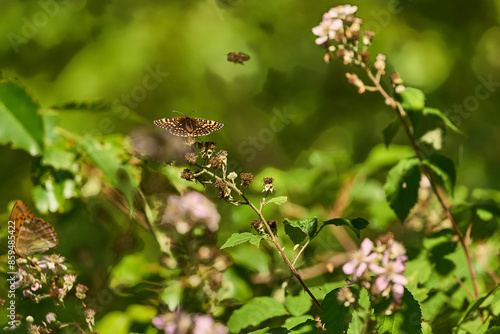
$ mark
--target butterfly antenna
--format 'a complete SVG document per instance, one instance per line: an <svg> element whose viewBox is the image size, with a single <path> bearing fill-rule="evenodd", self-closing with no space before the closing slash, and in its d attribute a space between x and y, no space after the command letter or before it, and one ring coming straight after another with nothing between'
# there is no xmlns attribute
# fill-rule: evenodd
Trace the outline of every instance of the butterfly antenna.
<svg viewBox="0 0 500 334"><path fill-rule="evenodd" d="M181 114L185 116L187 115L181 112L176 110L172 110L172 112L180 113Z"/></svg>

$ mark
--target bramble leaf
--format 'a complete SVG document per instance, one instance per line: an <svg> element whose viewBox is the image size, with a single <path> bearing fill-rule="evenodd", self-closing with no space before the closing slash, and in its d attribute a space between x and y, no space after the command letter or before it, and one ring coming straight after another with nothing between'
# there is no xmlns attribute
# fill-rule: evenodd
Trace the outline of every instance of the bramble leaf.
<svg viewBox="0 0 500 334"><path fill-rule="evenodd" d="M339 218L332 219L324 222L324 225L328 225L330 224L338 226L346 226L350 228L356 235L359 239L361 230L365 228L369 225L368 221L362 218L358 217L353 219Z"/></svg>
<svg viewBox="0 0 500 334"><path fill-rule="evenodd" d="M405 87L407 88L403 91L395 94L396 99L400 102L402 106L406 111L411 110L415 111L419 110L423 110L425 106L425 94L420 90L415 88L409 87Z"/></svg>
<svg viewBox="0 0 500 334"><path fill-rule="evenodd" d="M463 132L453 124L449 118L442 113L439 109L427 107L423 109L423 114L426 115L432 115L437 117L443 121L445 125L453 131L459 134L463 134Z"/></svg>
<svg viewBox="0 0 500 334"><path fill-rule="evenodd" d="M402 300L402 305L401 310L390 315L386 315L382 314L377 316L378 328L378 333L382 334L391 333L396 333L419 334L422 332L421 323L422 315L420 306L411 293L405 288L404 294Z"/></svg>
<svg viewBox="0 0 500 334"><path fill-rule="evenodd" d="M396 135L399 129L401 124L399 118L396 118L388 124L383 130L382 132L385 146L388 147Z"/></svg>
<svg viewBox="0 0 500 334"><path fill-rule="evenodd" d="M265 203L266 205L272 203L279 205L284 204L287 200L287 196L280 196L269 199Z"/></svg>
<svg viewBox="0 0 500 334"><path fill-rule="evenodd" d="M321 320L324 325L326 329L326 333L331 334L340 334L345 332L348 328L352 311L352 308L344 306L344 304L339 302L337 296L340 287L329 292L325 297L321 305L321 312L322 310Z"/></svg>
<svg viewBox="0 0 500 334"><path fill-rule="evenodd" d="M308 236L311 240L315 235L318 228L318 221L316 217L312 218L308 218L303 220L291 220L285 219L284 222L285 232L295 244L300 244Z"/></svg>
<svg viewBox="0 0 500 334"><path fill-rule="evenodd" d="M391 207L399 218L401 222L404 222L408 215L412 207L416 204L418 197L418 192L421 176L419 168L419 160L416 158L410 158L401 161L389 171L386 182L384 186L386 197Z"/></svg>
<svg viewBox="0 0 500 334"><path fill-rule="evenodd" d="M252 299L247 303L237 310L233 312L227 323L228 327L232 333L240 333L241 330L249 326L256 326L266 320L275 317L284 315L287 313L285 307L279 302L273 298L265 296L266 297L256 297Z"/></svg>
<svg viewBox="0 0 500 334"><path fill-rule="evenodd" d="M425 159L422 163L422 165L429 167L432 173L438 176L438 180L436 180L439 184L443 185L446 190L452 195L454 190L456 179L456 173L453 161L449 158L443 155L438 154L434 154Z"/></svg>
<svg viewBox="0 0 500 334"><path fill-rule="evenodd" d="M258 247L260 243L260 240L264 238L264 236L262 235L257 235L247 232L243 232L245 233L236 233L232 234L230 238L221 246L221 250L222 249L235 246L246 242L250 242L252 244L257 246Z"/></svg>
<svg viewBox="0 0 500 334"><path fill-rule="evenodd" d="M40 112L39 114L40 107L24 88L12 81L0 83L0 144L6 144L11 143L13 147L25 150L33 156L41 154L44 148L44 129L43 122Z"/></svg>

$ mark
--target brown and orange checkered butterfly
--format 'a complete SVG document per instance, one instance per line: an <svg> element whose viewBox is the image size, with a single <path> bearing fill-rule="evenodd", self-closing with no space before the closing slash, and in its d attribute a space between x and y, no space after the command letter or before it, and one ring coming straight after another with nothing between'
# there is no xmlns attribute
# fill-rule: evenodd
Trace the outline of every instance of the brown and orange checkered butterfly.
<svg viewBox="0 0 500 334"><path fill-rule="evenodd" d="M50 224L39 218L38 218L32 213L24 202L18 200L15 204L12 210L10 220L14 222L15 226L14 236L15 240L14 251L21 257L25 258L35 254L43 253L50 249L58 246L59 241L56 233L54 229Z"/></svg>
<svg viewBox="0 0 500 334"><path fill-rule="evenodd" d="M204 136L209 134L214 131L221 129L224 125L224 124L211 120L199 118L192 118L188 116L182 117L173 117L160 119L154 121L154 124L165 129L173 135L183 137L193 137Z"/></svg>

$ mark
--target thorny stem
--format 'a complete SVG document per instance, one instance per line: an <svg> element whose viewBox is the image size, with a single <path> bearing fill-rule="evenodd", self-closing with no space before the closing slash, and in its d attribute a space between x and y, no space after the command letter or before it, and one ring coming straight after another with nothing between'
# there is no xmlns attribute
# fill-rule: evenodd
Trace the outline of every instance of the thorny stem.
<svg viewBox="0 0 500 334"><path fill-rule="evenodd" d="M234 186L230 184L231 188L238 192L238 194L242 197L247 201L249 206L255 211L265 225L268 232L272 240L279 252L283 259L289 267L294 275L317 306L321 309L321 305L309 289L302 279L300 275L296 270L294 266L290 261L286 255L285 251L280 245L270 227L268 223L262 214L261 209L257 209L253 203L249 201L243 193L239 189Z"/></svg>
<svg viewBox="0 0 500 334"><path fill-rule="evenodd" d="M475 272L473 268L468 245L463 236L451 213L450 208L446 203L444 196L440 192L432 176L428 167L424 165L422 165L424 171L430 182L432 189L452 226L463 247L467 261L474 289L474 293L476 298L480 295L479 294ZM403 127L419 160L423 163L424 157L414 137L406 118L404 117L406 113L400 103L395 101L384 89L380 84L379 80L377 80L366 65L362 62L362 66L365 70L368 76L378 90L385 99L386 103L394 109Z"/></svg>
<svg viewBox="0 0 500 334"><path fill-rule="evenodd" d="M288 258L284 250L280 245L269 225L262 213L263 202L262 202L259 210L246 196L241 190L236 187L236 185L230 182L225 183L235 191L246 201L243 203L248 205L254 210L266 227L267 231L270 236L272 241L279 252L281 256L303 288L306 292L312 299L319 309L321 309L321 305L309 289L302 279L302 278ZM217 179L222 179L213 173L204 169L198 174L200 174L203 172Z"/></svg>

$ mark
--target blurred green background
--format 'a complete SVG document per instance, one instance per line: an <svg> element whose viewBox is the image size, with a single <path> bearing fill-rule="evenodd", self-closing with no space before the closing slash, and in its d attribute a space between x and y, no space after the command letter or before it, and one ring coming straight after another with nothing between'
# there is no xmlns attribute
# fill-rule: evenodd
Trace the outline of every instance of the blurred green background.
<svg viewBox="0 0 500 334"><path fill-rule="evenodd" d="M372 157L372 149L382 143L381 130L395 117L379 95L371 93L360 95L346 81L344 72L357 69L347 68L336 59L330 64L323 63L323 50L315 44L311 29L320 22L322 14L339 2L214 0L210 1L161 1L42 0L40 1L0 1L0 65L4 78L17 78L45 108L73 103L124 103L131 111L61 111L62 127L79 134L109 135L115 133L129 134L137 130L162 133L151 121L165 117L178 116L172 109L186 113L196 110L192 116L211 119L224 123L224 128L207 137L228 151L233 169L258 175L274 177L277 193L290 196L291 203L280 215L327 215L346 176ZM370 53L374 57L379 51L387 55L388 73L398 71L407 85L419 88L426 93L428 106L441 109L464 133L463 137L450 132L442 151L455 161L463 198L475 195L466 189L477 188L499 189L500 97L500 1L456 1L452 2L408 1L356 1L359 15L376 34ZM30 202L32 186L30 179L32 157L24 151L1 145L0 204L4 219L8 217L8 205L18 198ZM82 228L87 212L81 209L69 217L46 218L60 227L62 253L65 244L98 246L109 241L96 235L100 222L95 218L93 230ZM347 213L390 223L396 221L379 190L385 178L383 169L372 176L375 181L358 190L357 200L369 202L372 207L353 207ZM252 214L246 209L238 210L220 203L222 218L219 245L234 231L248 230ZM243 66L226 61L227 52L245 52L252 58ZM407 145L402 132L395 139L391 164L410 153L406 150L397 151L399 145ZM114 242L118 244L131 233L127 225ZM103 258L118 256L121 248L98 255ZM91 269L96 258L82 256L90 261L81 265Z"/></svg>
<svg viewBox="0 0 500 334"><path fill-rule="evenodd" d="M379 96L372 94L359 95L346 83L343 66L336 60L329 66L321 61L322 50L314 44L311 28L319 23L322 13L338 3L329 1L299 2L288 1L258 2L238 0L204 1L89 1L82 0L50 1L5 1L0 4L1 18L0 63L5 77L18 77L46 107L72 102L102 101L111 102L117 99L127 103L142 119L141 125L127 115L83 114L68 114L67 126L84 133L94 131L127 133L140 127L159 132L150 120L177 115L171 109L186 113L196 109L194 116L213 119L225 123L225 128L212 137L229 150L244 168L256 171L266 166L284 168L303 163L303 153L316 148L345 154L352 163L362 163L373 146L381 142L380 131L393 116ZM366 25L377 32L371 53L384 52L388 57L389 71L398 71L407 84L418 87L427 93L428 105L446 111L451 110L452 119L466 135L449 137L445 150L458 164L459 183L483 187L499 187L500 179L496 173L500 158L496 145L500 140L498 130L498 84L490 88L486 98L473 99L483 78L500 83L498 1L428 3L416 1L358 1L359 13ZM18 175L6 171L23 157L3 146L2 184L10 189L19 183ZM290 114L290 123L270 137L263 129L270 127L274 111ZM232 50L248 53L252 58L243 66L226 62L226 54ZM152 89L141 89L150 69L161 72L160 82ZM261 138L253 151L248 138L260 134ZM464 106L464 116L452 111L455 104ZM7 202L13 195L2 192L0 199Z"/></svg>

